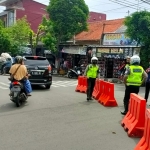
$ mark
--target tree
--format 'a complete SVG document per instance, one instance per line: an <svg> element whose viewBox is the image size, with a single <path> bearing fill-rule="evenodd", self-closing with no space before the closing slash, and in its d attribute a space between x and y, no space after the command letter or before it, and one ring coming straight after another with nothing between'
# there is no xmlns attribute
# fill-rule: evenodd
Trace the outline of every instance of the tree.
<svg viewBox="0 0 150 150"><path fill-rule="evenodd" d="M86 5L84 0L51 0L47 9L48 12L50 16L50 19L52 23L56 39L57 39L57 46L58 46L60 42L64 42L68 40L74 36L76 34L82 31L87 30L87 21L89 13L89 10L87 5Z"/></svg>
<svg viewBox="0 0 150 150"><path fill-rule="evenodd" d="M126 34L132 39L136 40L137 42L137 46L139 45L143 46L141 48L140 54L141 60L141 64L145 69L148 65L148 63L150 59L150 12L146 11L139 11L141 12L136 12L132 14L132 15L125 18L125 24L127 27Z"/></svg>
<svg viewBox="0 0 150 150"><path fill-rule="evenodd" d="M10 52L11 48L11 44L9 36L7 32L6 33L6 28L4 28L3 23L0 19L0 53L5 52Z"/></svg>
<svg viewBox="0 0 150 150"><path fill-rule="evenodd" d="M29 42L30 36L30 32L32 32L31 27L30 29L30 24L28 22L26 18L26 16L22 18L17 20L15 24L7 28L7 31L9 35L12 45L14 48L15 49L20 49L21 46L26 46Z"/></svg>
<svg viewBox="0 0 150 150"><path fill-rule="evenodd" d="M45 46L50 50L53 52L57 51L56 50L56 41L53 30L53 27L50 20L46 19L46 18L44 15L43 18L41 25L40 23L38 27L37 33L35 33L31 31L30 34L30 43L32 47L33 51L35 50L37 46L39 41L42 41L45 45L43 46Z"/></svg>
<svg viewBox="0 0 150 150"><path fill-rule="evenodd" d="M44 43L47 48L53 52L57 51L56 50L56 41L58 40L56 40L54 32L53 27L51 20L46 19L46 17L43 17L43 20L41 25L41 29L43 33L43 36L41 38L42 42Z"/></svg>

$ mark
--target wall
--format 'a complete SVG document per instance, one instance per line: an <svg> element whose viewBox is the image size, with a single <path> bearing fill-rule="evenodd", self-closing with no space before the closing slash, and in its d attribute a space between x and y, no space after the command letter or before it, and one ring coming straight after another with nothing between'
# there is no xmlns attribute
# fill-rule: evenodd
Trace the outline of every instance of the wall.
<svg viewBox="0 0 150 150"><path fill-rule="evenodd" d="M92 22L99 21L106 20L106 14L99 13L95 12L90 12L89 17L89 18L88 22Z"/></svg>
<svg viewBox="0 0 150 150"><path fill-rule="evenodd" d="M46 5L41 4L37 2L30 0L23 0L23 6L25 10L16 10L16 19L19 19L25 16L26 14L28 22L31 24L31 28L36 34L39 24L41 23L43 15L47 14L46 13L45 8L46 10Z"/></svg>

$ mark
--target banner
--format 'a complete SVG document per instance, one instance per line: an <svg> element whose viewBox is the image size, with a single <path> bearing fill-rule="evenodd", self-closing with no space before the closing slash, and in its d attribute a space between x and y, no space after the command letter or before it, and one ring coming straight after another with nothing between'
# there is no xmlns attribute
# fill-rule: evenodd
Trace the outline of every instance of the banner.
<svg viewBox="0 0 150 150"><path fill-rule="evenodd" d="M129 45L134 46L136 46L137 42L134 40L132 40L124 34L122 33L123 34L118 33L120 34L116 33L111 33L113 34L105 34L104 37L103 41L103 45L113 45L118 46L116 45L123 46L124 45L125 46Z"/></svg>
<svg viewBox="0 0 150 150"><path fill-rule="evenodd" d="M66 47L62 47L64 48L60 51L63 53L74 54L86 55L86 49L84 47L80 46L70 46Z"/></svg>

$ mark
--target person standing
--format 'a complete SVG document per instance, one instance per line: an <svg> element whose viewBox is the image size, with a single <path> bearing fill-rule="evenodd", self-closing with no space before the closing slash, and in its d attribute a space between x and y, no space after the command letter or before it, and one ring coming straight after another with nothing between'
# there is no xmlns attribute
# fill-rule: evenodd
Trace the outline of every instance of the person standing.
<svg viewBox="0 0 150 150"><path fill-rule="evenodd" d="M92 57L91 62L91 64L87 65L86 70L85 68L84 76L88 77L87 78L87 101L92 100L92 94L94 89L96 78L100 77L99 76L99 66L97 65L98 61L98 58L96 57Z"/></svg>
<svg viewBox="0 0 150 150"><path fill-rule="evenodd" d="M149 95L150 87L150 65L148 69L147 67L146 73L148 74L148 77L146 81L145 88L145 99L147 103Z"/></svg>
<svg viewBox="0 0 150 150"><path fill-rule="evenodd" d="M133 93L138 94L140 89L140 87L145 81L147 77L147 75L142 66L140 66L140 57L136 55L135 55L130 58L130 65L128 69L127 67L127 69L124 76L124 83L126 87L125 91L124 102L124 111L120 113L123 115L126 115L128 111L129 102L130 98L130 94Z"/></svg>
<svg viewBox="0 0 150 150"><path fill-rule="evenodd" d="M130 64L130 56L127 56L126 59L126 63L122 73L123 76L128 68L129 68Z"/></svg>

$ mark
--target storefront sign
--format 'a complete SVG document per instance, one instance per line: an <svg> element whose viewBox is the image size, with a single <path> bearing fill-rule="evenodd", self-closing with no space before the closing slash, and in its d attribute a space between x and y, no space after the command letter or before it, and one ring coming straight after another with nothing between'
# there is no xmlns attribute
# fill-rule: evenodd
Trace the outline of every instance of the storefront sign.
<svg viewBox="0 0 150 150"><path fill-rule="evenodd" d="M124 34L120 34L114 33L112 34L105 34L104 37L103 41L103 45L136 45L137 43L133 40L132 40Z"/></svg>
<svg viewBox="0 0 150 150"><path fill-rule="evenodd" d="M98 48L97 52L100 53L110 53L110 49L108 48Z"/></svg>
<svg viewBox="0 0 150 150"><path fill-rule="evenodd" d="M120 53L119 49L117 48L112 48L111 51L111 53L116 53L114 54L119 53Z"/></svg>

